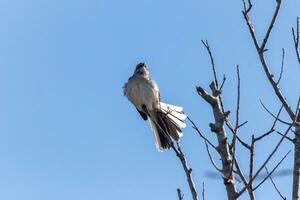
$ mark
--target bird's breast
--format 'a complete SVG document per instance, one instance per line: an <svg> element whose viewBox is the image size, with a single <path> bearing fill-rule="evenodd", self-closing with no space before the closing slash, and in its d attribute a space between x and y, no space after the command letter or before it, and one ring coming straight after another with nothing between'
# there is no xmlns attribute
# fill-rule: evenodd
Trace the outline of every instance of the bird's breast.
<svg viewBox="0 0 300 200"><path fill-rule="evenodd" d="M131 102L140 110L143 111L142 106L145 105L149 111L153 110L158 104L159 99L158 98L158 92L149 84L147 80L132 80L128 82L126 87L128 87L127 90L126 95Z"/></svg>

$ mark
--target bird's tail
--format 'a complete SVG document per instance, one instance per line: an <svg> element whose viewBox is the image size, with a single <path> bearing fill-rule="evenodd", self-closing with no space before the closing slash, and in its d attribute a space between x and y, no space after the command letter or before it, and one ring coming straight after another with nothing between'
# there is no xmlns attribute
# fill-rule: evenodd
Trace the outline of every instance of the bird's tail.
<svg viewBox="0 0 300 200"><path fill-rule="evenodd" d="M171 105L164 103L160 102L160 110L155 112L149 121L155 139L157 150L162 151L170 147L171 140L179 141L180 137L182 137L183 136L181 128L185 128L186 126L187 125L183 122L187 117L183 112L183 108L178 106Z"/></svg>

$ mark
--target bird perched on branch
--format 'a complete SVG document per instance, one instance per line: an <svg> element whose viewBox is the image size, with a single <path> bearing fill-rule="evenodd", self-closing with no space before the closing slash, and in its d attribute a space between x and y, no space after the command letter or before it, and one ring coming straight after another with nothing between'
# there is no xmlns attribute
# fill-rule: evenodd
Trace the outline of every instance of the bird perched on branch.
<svg viewBox="0 0 300 200"><path fill-rule="evenodd" d="M155 81L150 79L148 68L145 63L139 63L136 67L133 75L129 78L127 83L125 83L124 87L124 94L129 100L136 108L139 113L144 120L149 120L150 126L152 130L155 139L156 147L159 151L163 151L163 150L171 147L172 139L178 141L183 134L181 128L187 127L184 121L187 117L183 112L183 108L178 106L167 104L160 101L160 94L159 89Z"/></svg>

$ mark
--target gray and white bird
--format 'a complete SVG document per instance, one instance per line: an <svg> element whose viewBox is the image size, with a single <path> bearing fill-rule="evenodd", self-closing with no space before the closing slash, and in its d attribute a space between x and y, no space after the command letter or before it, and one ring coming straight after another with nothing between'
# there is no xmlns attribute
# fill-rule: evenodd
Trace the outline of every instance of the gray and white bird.
<svg viewBox="0 0 300 200"><path fill-rule="evenodd" d="M125 83L124 87L124 94L129 100L136 108L139 113L144 120L149 120L150 125L152 132L154 136L156 147L159 151L163 151L165 149L170 148L171 140L179 141L183 134L181 128L187 127L184 121L187 117L183 112L183 108L178 106L167 104L160 101L160 94L159 89L155 81L150 79L148 68L145 63L139 63L136 67L133 75L129 78L127 83Z"/></svg>

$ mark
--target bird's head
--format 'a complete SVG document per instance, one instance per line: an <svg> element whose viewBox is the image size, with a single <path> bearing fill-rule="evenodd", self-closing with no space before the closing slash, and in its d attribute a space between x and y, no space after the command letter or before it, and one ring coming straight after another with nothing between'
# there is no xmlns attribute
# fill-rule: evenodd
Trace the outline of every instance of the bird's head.
<svg viewBox="0 0 300 200"><path fill-rule="evenodd" d="M146 64L141 62L141 63L138 64L135 69L134 74L137 75L143 76L145 77L149 77L149 73L148 68Z"/></svg>

